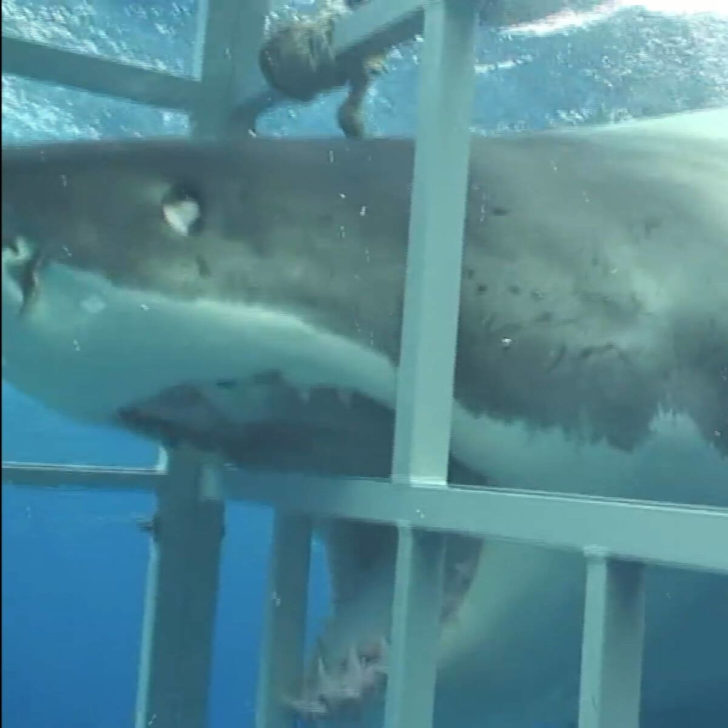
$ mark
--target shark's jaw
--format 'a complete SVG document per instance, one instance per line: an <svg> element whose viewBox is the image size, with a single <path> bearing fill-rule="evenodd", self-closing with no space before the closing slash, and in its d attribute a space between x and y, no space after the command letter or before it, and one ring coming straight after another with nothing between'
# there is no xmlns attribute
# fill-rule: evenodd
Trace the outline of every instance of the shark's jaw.
<svg viewBox="0 0 728 728"><path fill-rule="evenodd" d="M332 462L333 472L354 473L351 464L336 466L337 451L353 433L341 428L348 424L373 438L368 454L359 439L356 448L367 455L358 459L364 474L387 475L386 435L377 429L388 426L395 385L395 369L387 359L359 344L321 330L282 310L207 300L181 301L155 293L121 289L98 275L55 262L44 266L38 296L26 310L18 274L33 256L32 242L23 242L22 255L6 250L3 262L3 333L13 352L4 362L4 377L51 406L79 418L99 422L115 421L170 444L182 439L238 463L286 468L285 453L291 457L288 467L314 470L319 463Z"/></svg>
<svg viewBox="0 0 728 728"><path fill-rule="evenodd" d="M213 239L191 233L196 211L184 194L170 214L163 185L153 182L141 198L159 196L160 212L149 225L150 245L134 247L122 270L107 270L87 263L93 244L106 249L105 263L125 239L102 240L103 228L61 227L31 225L33 215L55 199L15 200L17 228L3 229L3 328L4 376L14 385L65 413L92 421L121 423L170 444L182 438L242 465L386 477L390 468L397 323L390 320L400 276L385 274L403 263L400 217L387 218L373 185L342 192L355 205L346 218L346 236L323 214L317 218L326 254L313 249L311 265L319 271L349 255L377 285L368 297L347 269L343 286L351 285L350 296L329 298L326 309L302 306L311 290L298 288L298 301L286 303L286 288L297 283L298 272L251 250L244 236L262 223L241 222L246 256L241 275L251 266L263 281L280 269L279 295L230 297L206 290L204 270L221 253L237 264L223 232ZM506 379L529 332L557 337L560 323L544 316L533 325L528 306L537 306L544 279L533 271L553 272L535 247L527 250L523 290L510 289L480 307L500 306L496 324L475 305L486 295L482 276L511 269L501 261L511 243L536 232L553 233L563 218L566 238L586 232L574 226L573 200L557 209L529 205L548 190L526 173L542 146L521 155L496 145L482 154L503 171L503 189L518 190L519 179L533 186L522 200L523 214L491 201L480 210L481 190L472 188L478 207L469 222L473 231L488 231L486 266L474 255L466 262L460 351L471 364L489 356L493 386L483 387L478 369L460 368L459 395L453 410L452 454L456 465L494 485L725 504L727 467L717 425L723 410L701 422L686 409L656 408L640 439L629 426L623 447L613 421L620 409L597 409L597 422L611 437L578 438L571 430L487 406L469 393L510 391L525 401L531 379ZM529 676L535 693L552 685L551 655L563 659L564 645L543 637L553 629L553 615L579 604L579 566L519 545L490 543L477 552L471 582L446 588L445 601L455 601L442 623L441 689L448 697L439 711L445 726L463 699L459 686L474 682L493 716L519 715L520 699L505 700L506 686ZM625 262L633 251L637 273L615 288L615 301L568 297L582 280L564 275L564 307L585 305L586 321L626 323L616 338L626 349L638 339L637 357L621 359L620 346L592 347L587 331L566 322L563 330L579 344L569 352L555 344L548 354L547 371L559 373L567 363L579 375L581 362L601 362L599 386L636 392L629 374L670 348L664 333L685 311L704 327L705 346L692 367L696 409L705 401L724 402L728 385L719 378L724 308L712 305L726 296L714 283L699 290L672 260L675 235L652 220L644 221L615 194L605 211L618 217L619 226L601 210ZM365 528L356 533L344 528L326 534L329 550L344 566L334 567L334 581L350 582L323 637L324 672L315 658L302 695L286 696L300 714L320 712L323 693L327 719L334 723L364 705L356 698L381 694L394 552L393 541ZM186 274L176 263L160 273L160 286L145 285L143 266L132 284L123 275L141 258L156 272L165 259L196 240L210 247L190 295L174 295L175 276ZM655 143L656 160L668 166L687 158L688 180L697 181L707 201L718 197L709 187L725 188L724 163L692 150L688 133L684 153ZM615 174L622 169L609 157L611 131L595 137L596 162L604 149L604 168L569 167L576 178ZM725 245L726 215L707 206L700 254L710 255L710 242ZM660 304L630 328L632 311L618 296L630 287L648 302ZM337 192L346 175L325 182L314 176L324 211L344 202ZM531 665L516 665L509 656L512 646L531 638L539 647ZM640 261L656 238L669 244L653 262L671 275L661 279ZM142 146L131 166L124 149L115 152L121 180L137 164L149 173ZM110 179L110 198L122 209L136 198ZM74 222L94 219L94 211L68 196ZM574 273L555 236L545 237L563 271ZM643 246L635 251L626 242L632 226L644 223ZM292 230L286 216L312 212L286 207L266 212ZM210 228L220 222L214 196L203 201ZM523 308L525 324L513 338L509 324ZM110 235L134 216L112 214ZM361 559L378 541L384 543L366 569ZM308 170L310 147L293 147L305 157L300 167ZM551 606L540 615L527 608L535 601ZM336 276L319 280L319 287L342 285ZM575 675L575 661L564 658L564 674ZM676 332L701 336L700 328L683 326ZM275 251L283 237L263 234ZM284 188L278 198L290 201L296 191ZM84 238L80 250L73 247L72 233ZM715 254L715 277L726 263ZM361 219L374 227L354 234ZM450 571L460 574L462 562L455 557ZM364 331L349 325L354 312ZM304 254L294 249L287 264ZM557 154L564 140L552 139ZM535 210L542 216L529 228Z"/></svg>

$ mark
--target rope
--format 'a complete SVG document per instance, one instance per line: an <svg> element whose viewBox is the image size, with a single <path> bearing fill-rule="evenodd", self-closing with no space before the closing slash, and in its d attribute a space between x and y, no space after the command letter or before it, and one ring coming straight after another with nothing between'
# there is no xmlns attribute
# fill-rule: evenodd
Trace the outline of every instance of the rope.
<svg viewBox="0 0 728 728"><path fill-rule="evenodd" d="M340 127L345 136L352 138L362 138L365 132L362 107L365 96L374 76L382 70L382 57L340 60L336 58L333 48L333 32L336 21L343 13L327 8L316 16L298 19L292 23L276 30L264 43L259 53L260 68L268 83L284 95L303 102L310 101L321 93L349 84L349 94L338 109L337 118ZM349 0L349 7L359 3Z"/></svg>

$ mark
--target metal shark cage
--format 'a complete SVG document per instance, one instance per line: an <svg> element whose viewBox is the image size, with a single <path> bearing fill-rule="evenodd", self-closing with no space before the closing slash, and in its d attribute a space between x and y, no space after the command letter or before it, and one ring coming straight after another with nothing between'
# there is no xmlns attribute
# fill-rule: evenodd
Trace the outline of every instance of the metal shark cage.
<svg viewBox="0 0 728 728"><path fill-rule="evenodd" d="M3 482L31 486L153 490L159 499L157 516L164 525L152 540L138 682L135 728L202 728L205 724L225 498L263 503L276 509L257 700L256 728L282 728L293 724L279 697L296 689L302 676L304 624L313 517L344 518L394 525L399 531L385 728L425 728L432 725L444 533L457 532L495 539L511 539L584 554L586 579L578 728L638 728L644 617L644 564L655 564L728 573L728 511L601 498L560 496L501 490L475 490L446 485L461 260L470 117L474 83L475 1L463 0L372 0L336 22L333 42L336 54L371 54L423 33L419 106L401 358L397 402L392 482L251 474L211 466L192 450L174 450L152 469L2 463ZM248 121L277 100L258 72L257 53L272 0L200 0L194 78L185 78L4 36L2 72L189 113L195 134L216 134L234 114L238 123ZM510 0L489 0L480 16L507 11ZM416 646L417 660L406 660Z"/></svg>

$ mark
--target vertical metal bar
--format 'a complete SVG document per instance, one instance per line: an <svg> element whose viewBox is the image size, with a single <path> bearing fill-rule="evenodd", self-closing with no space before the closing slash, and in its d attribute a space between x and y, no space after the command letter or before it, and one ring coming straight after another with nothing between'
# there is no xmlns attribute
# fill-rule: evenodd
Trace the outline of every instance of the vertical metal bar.
<svg viewBox="0 0 728 728"><path fill-rule="evenodd" d="M601 554L588 554L587 559L587 581L583 638L579 714L579 728L639 728L640 695L644 628L644 566L640 564L613 560Z"/></svg>
<svg viewBox="0 0 728 728"><path fill-rule="evenodd" d="M168 474L160 486L157 511L152 528L154 538L148 574L135 728L203 728L205 724L218 584L221 541L224 525L224 505L218 494L213 467L202 464L193 451L182 449L172 453Z"/></svg>
<svg viewBox="0 0 728 728"><path fill-rule="evenodd" d="M147 568L145 587L145 607L142 622L142 629L139 666L137 678L137 690L135 712L135 728L148 728L154 725L152 721L156 720L156 716L151 707L152 700L150 695L153 649L155 633L156 611L154 607L157 601L157 588L159 568L159 553L156 543L152 540Z"/></svg>
<svg viewBox="0 0 728 728"><path fill-rule="evenodd" d="M474 84L475 3L468 0L442 0L426 5L424 39L420 75L418 124L409 237L409 247L398 385L393 477L396 481L410 482L414 479L435 483L446 483L451 423L453 386L470 140L470 123Z"/></svg>
<svg viewBox="0 0 728 728"><path fill-rule="evenodd" d="M285 728L292 724L292 716L283 703L285 697L298 697L302 682L302 672L312 527L310 517L277 513L275 519L270 567L269 584L265 608L264 632L259 671L256 719L256 728Z"/></svg>
<svg viewBox="0 0 728 728"><path fill-rule="evenodd" d="M385 728L398 728L402 726L417 726L423 728L431 726L433 716L442 596L444 553L444 539L442 535L429 532L416 531L409 527L400 527L392 618L394 624L389 660L387 696L385 711Z"/></svg>
<svg viewBox="0 0 728 728"><path fill-rule="evenodd" d="M420 74L419 104L402 339L399 371L392 480L403 485L421 481L446 485L447 479L466 196L474 70L475 4L466 0L442 0L425 4L424 44ZM444 537L415 531L408 527L400 528L392 622L392 641L385 711L385 728L408 726L427 728L432 725L435 691L443 577Z"/></svg>
<svg viewBox="0 0 728 728"><path fill-rule="evenodd" d="M266 17L275 0L200 0L198 14L198 35L196 43L194 70L201 83L200 105L192 115L193 133L198 136L218 135L225 130L236 98L263 87L262 75L258 69L257 54L261 45Z"/></svg>

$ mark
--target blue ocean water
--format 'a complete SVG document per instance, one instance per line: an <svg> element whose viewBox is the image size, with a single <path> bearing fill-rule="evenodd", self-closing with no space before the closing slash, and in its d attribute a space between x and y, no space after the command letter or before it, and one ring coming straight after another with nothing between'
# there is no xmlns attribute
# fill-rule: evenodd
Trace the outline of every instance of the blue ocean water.
<svg viewBox="0 0 728 728"><path fill-rule="evenodd" d="M150 494L37 489L4 485L2 491L2 680L3 686L2 717L5 725L26 728L118 728L132 726L141 630L146 568L149 549L148 536L137 527L135 519L153 514L154 500ZM210 700L210 727L252 726L258 655L272 519L269 510L233 502L227 508ZM79 426L52 413L4 384L2 394L3 410L2 451L4 460L149 465L156 459L156 447L120 432ZM321 549L314 547L309 600L311 632L321 622L327 606L328 588Z"/></svg>
<svg viewBox="0 0 728 728"><path fill-rule="evenodd" d="M38 490L4 485L2 492L2 620L2 717L9 728L119 728L132 724L148 542L135 520L153 512L153 498L145 494ZM604 22L551 32L482 33L479 44L478 102L473 125L484 131L598 121L668 112L728 102L728 19L713 14L664 15L636 6ZM118 0L48 2L2 0L4 32L189 74L196 2L134 2ZM251 726L271 518L267 510L235 503L228 508L210 704L210 727ZM94 136L100 137L180 133L187 125L180 115L3 76L3 141L7 142ZM154 446L116 431L84 427L56 415L3 384L2 447L4 460L130 464L149 464L157 458ZM371 133L410 134L415 126L417 43L392 53L389 73L376 84L367 106ZM334 110L341 94L332 94L302 109L287 104L266 114L260 130L272 134L336 134ZM311 588L311 628L323 618L327 605L328 589L321 550L315 550ZM670 728L690 724L673 714Z"/></svg>

